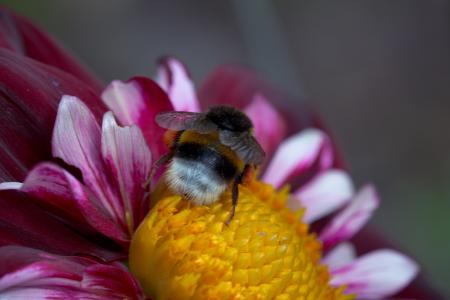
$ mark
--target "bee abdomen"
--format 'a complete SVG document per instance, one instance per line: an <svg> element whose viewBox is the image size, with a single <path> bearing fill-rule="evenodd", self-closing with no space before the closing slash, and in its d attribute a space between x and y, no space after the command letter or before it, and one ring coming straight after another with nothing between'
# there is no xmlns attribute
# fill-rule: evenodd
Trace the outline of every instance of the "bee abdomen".
<svg viewBox="0 0 450 300"><path fill-rule="evenodd" d="M169 186L173 191L188 198L197 204L210 204L216 201L220 195L226 190L231 180L236 176L237 168L224 156L219 152L205 145L193 143L182 143L176 150L173 158L166 173L166 179Z"/></svg>
<svg viewBox="0 0 450 300"><path fill-rule="evenodd" d="M219 151L213 147L209 145L200 144L192 142L186 142L179 145L174 154L175 157L197 162L204 165L206 168L210 169L220 177L226 181L229 181L235 177L238 171L236 165L223 154Z"/></svg>

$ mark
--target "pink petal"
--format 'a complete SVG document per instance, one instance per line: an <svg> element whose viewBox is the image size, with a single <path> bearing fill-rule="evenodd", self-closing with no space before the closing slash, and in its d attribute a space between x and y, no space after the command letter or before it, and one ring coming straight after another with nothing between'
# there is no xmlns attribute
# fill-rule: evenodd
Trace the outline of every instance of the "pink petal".
<svg viewBox="0 0 450 300"><path fill-rule="evenodd" d="M294 193L295 197L291 197L288 206L295 210L303 206L306 210L303 220L308 223L311 223L329 214L343 206L343 205L349 201L354 193L354 189L352 181L350 177L346 172L339 170L329 170L321 173L316 176L309 182L300 188Z"/></svg>
<svg viewBox="0 0 450 300"><path fill-rule="evenodd" d="M315 162L319 160L320 169L327 169L333 164L333 154L329 139L322 131L315 129L306 129L299 133L286 139L277 150L263 177L263 181L273 184L277 188L282 186L288 179L305 172L308 168L312 167Z"/></svg>
<svg viewBox="0 0 450 300"><path fill-rule="evenodd" d="M106 88L102 95L102 100L114 114L122 126L127 126L135 124L141 129L151 151L153 160L157 161L159 157L168 151L163 141L163 135L166 131L158 126L155 121L155 116L161 112L174 110L167 95L156 83L149 79L141 77L136 77L126 82L114 81Z"/></svg>
<svg viewBox="0 0 450 300"><path fill-rule="evenodd" d="M2 262L0 269L0 298L26 299L23 297L32 297L28 299L143 299L144 297L139 285L133 277L128 273L124 267L116 263L105 265L86 258L58 256L28 248L13 246L0 247L0 255Z"/></svg>
<svg viewBox="0 0 450 300"><path fill-rule="evenodd" d="M286 133L286 125L282 117L278 112L267 100L262 94L257 94L253 97L253 101L244 109L244 111L252 121L254 126L254 133L258 141L268 155L270 153L277 147L284 137Z"/></svg>
<svg viewBox="0 0 450 300"><path fill-rule="evenodd" d="M117 182L120 192L120 198L123 203L124 211L124 217L128 222L129 233L133 232L145 215L147 206L144 200L144 190L143 185L148 178L152 164L150 151L140 129L135 125L127 127L119 127L116 122L111 111L105 114L102 125L102 156Z"/></svg>
<svg viewBox="0 0 450 300"><path fill-rule="evenodd" d="M94 117L87 107L76 97L64 96L63 97L59 106L53 134L52 145L53 155L62 159L67 163L77 167L81 170L84 183L99 201L98 205L102 205L112 219L126 228L126 222L123 216L124 209L120 201L112 183L112 178L108 177L105 167L102 160L100 148L101 142L100 129Z"/></svg>
<svg viewBox="0 0 450 300"><path fill-rule="evenodd" d="M381 299L395 294L406 286L417 276L419 269L418 265L408 257L396 251L386 249L371 252L359 258L352 263L341 267L332 271L332 277L331 284L336 286L343 285L347 286L346 292L356 294L359 299Z"/></svg>
<svg viewBox="0 0 450 300"><path fill-rule="evenodd" d="M338 245L329 252L325 256L322 260L323 264L327 265L330 271L336 270L342 266L349 264L355 260L356 256L356 252L354 246L350 243L345 242Z"/></svg>
<svg viewBox="0 0 450 300"><path fill-rule="evenodd" d="M196 94L194 85L190 77L189 73L184 64L175 58L169 57L170 58L160 59L157 77L158 84L167 92L175 110L182 111L199 112L200 109Z"/></svg>
<svg viewBox="0 0 450 300"><path fill-rule="evenodd" d="M371 217L376 208L378 207L379 199L374 186L370 185L366 185L356 194L349 205L332 219L328 225L323 230L318 237L323 241L326 250L342 241L349 239L362 228Z"/></svg>
<svg viewBox="0 0 450 300"><path fill-rule="evenodd" d="M60 167L51 163L41 163L31 170L23 184L21 185L20 190L34 197L42 205L56 213L66 221L71 222L73 226L92 231L92 228L101 233L120 242L124 243L128 240L128 236L113 222L105 211L89 198L80 182L77 179Z"/></svg>

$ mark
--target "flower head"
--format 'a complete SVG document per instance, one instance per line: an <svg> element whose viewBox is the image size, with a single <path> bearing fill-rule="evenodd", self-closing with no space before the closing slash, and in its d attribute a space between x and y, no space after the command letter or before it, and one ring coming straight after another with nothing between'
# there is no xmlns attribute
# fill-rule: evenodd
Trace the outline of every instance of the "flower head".
<svg viewBox="0 0 450 300"><path fill-rule="evenodd" d="M148 294L158 299L308 299L351 299L352 296L343 295L344 287L334 287L329 284L330 276L325 266L320 263L321 251L320 243L308 231L308 225L298 222L303 210L294 214L285 206L289 193L287 188L277 193L270 185L251 179L240 188L239 204L235 218L228 226L226 222L231 206L230 193L225 194L220 201L210 206L197 206L179 196L166 196L158 201L134 236L130 251L130 268L139 280Z"/></svg>
<svg viewBox="0 0 450 300"><path fill-rule="evenodd" d="M352 294L362 299L382 298L394 294L408 283L417 273L417 265L402 254L389 250L381 250L358 257L348 240L366 223L379 202L373 187L369 185L355 193L349 176L339 165L331 140L314 118L302 118L302 128L311 127L282 141L292 128L270 102L271 91L253 82L251 76L225 68L213 74L198 94L203 104L219 101L236 105L248 114L255 125L255 134L267 153L274 154L261 177L267 184L252 180L241 186L241 197L235 218L228 228L223 221L229 213L229 194L212 207L195 206L177 196L162 196L143 222L148 206L142 184L147 178L152 163L166 151L162 138L164 131L155 124L154 116L160 112L175 109L197 111L201 109L194 87L183 64L172 58L162 59L157 80L160 86L149 79L138 77L126 82L115 81L104 90L101 98L114 114L121 126L117 124L111 112L104 114L102 126L97 123L105 109L99 100L99 85L50 39L26 20L6 13L7 19L0 19L2 27L15 26L17 30L1 31L14 35L0 43L2 84L7 87L0 98L7 110L0 134L2 145L8 155L0 157L1 182L0 196L3 206L0 218L5 227L0 236L1 245L22 245L1 247L0 295L44 298L145 299L141 286L152 295L177 295L179 299L197 293L205 298L220 296L274 295L281 298L315 291L328 299L333 295L338 299L352 298ZM111 261L128 258L128 245L133 237L130 265L140 282L121 264ZM315 231L313 222L331 214L330 222L320 231ZM282 187L292 183L292 194ZM145 269L147 264L162 272ZM20 47L14 41L23 41L26 47ZM252 89L242 88L242 84L252 85ZM302 218L291 211L302 211ZM50 152L50 138L53 127L53 134ZM257 272L263 260L266 264Z"/></svg>

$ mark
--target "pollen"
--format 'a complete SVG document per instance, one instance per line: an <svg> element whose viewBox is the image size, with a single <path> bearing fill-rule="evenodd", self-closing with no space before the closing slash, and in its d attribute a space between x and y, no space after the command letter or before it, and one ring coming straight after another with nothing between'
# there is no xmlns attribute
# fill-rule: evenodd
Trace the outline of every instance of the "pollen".
<svg viewBox="0 0 450 300"><path fill-rule="evenodd" d="M329 285L330 276L326 267L320 264L321 252L321 245L314 235L308 232L308 225L300 222L303 211L292 212L284 206L289 194L287 187L278 192L271 186L255 180L250 180L239 188L239 201L234 218L227 226L226 222L231 210L231 193L224 193L220 200L209 206L199 206L179 196L162 196L136 231L132 240L129 257L129 265L132 272L138 279L147 295L155 300L170 299L178 300L191 299L302 299L307 300L328 299L348 300L355 297L343 293L345 287L333 287Z"/></svg>

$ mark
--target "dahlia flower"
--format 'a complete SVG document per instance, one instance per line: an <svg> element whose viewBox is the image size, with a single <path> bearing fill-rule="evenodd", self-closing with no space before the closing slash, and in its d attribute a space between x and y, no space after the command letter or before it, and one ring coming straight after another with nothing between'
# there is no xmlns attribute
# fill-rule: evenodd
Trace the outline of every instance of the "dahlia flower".
<svg viewBox="0 0 450 300"><path fill-rule="evenodd" d="M312 118L300 132L284 139L289 130L287 121L268 101L270 93L258 83L253 85L251 95L241 84L255 83L248 76L229 68L221 69L212 75L200 93L200 103L184 65L172 57L161 61L156 82L139 76L126 82L114 81L101 93L101 99L111 111L107 112L100 99L101 85L55 43L28 21L4 11L1 21L0 67L2 114L0 136L2 154L0 158L0 200L2 204L0 240L0 294L1 298L66 299L214 299L355 299L381 299L396 294L416 276L419 267L410 259L395 250L381 249L357 257L350 240L368 220L379 203L373 185L367 185L355 192L349 175L341 168L335 147L328 134L316 125L318 119ZM228 227L223 223L230 210L230 195L226 192L220 201L211 206L196 206L179 196L155 192L149 197L144 185L152 164L166 151L162 137L164 131L156 125L154 118L160 111L177 110L199 111L204 104L227 100L227 94L232 105L241 96L249 100L237 103L254 121L256 136L271 158L261 171L260 179L253 177L243 184L235 218ZM415 294L399 293L397 297L428 297L424 290L418 289ZM153 207L149 212L149 199Z"/></svg>

